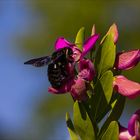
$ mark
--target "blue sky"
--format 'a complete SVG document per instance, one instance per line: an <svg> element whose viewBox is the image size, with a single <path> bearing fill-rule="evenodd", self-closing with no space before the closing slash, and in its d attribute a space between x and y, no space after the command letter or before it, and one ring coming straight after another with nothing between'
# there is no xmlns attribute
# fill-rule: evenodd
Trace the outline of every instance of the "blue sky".
<svg viewBox="0 0 140 140"><path fill-rule="evenodd" d="M25 34L29 31L31 24L32 26L33 20L35 23L34 17L34 13L31 12L28 7L23 1L21 2L16 2L12 1L8 2L9 1L5 2L1 2L0 23L0 65L1 63L0 72L0 84L1 82L0 89L1 89L0 94L0 122L3 126L9 130L13 131L18 129L24 125L26 120L29 118L32 112L34 104L34 102L35 102L40 99L36 99L39 97L37 90L38 91L42 86L43 88L48 85L43 85L45 80L47 83L47 78L42 79L44 73L43 70L39 70L39 69L34 70L30 67L26 67L23 63L27 60L27 57L24 52L22 54L21 50L22 50L20 46L14 42L15 37L17 36L21 36Z"/></svg>

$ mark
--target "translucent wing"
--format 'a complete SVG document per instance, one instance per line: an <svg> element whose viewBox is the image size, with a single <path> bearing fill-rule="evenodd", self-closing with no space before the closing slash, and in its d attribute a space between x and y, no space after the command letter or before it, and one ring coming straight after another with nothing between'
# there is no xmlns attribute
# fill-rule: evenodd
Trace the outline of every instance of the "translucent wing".
<svg viewBox="0 0 140 140"><path fill-rule="evenodd" d="M51 57L49 56L45 56L43 57L32 59L30 60L25 62L24 64L27 64L32 65L36 67L40 67L46 65L50 64L48 63L51 62Z"/></svg>

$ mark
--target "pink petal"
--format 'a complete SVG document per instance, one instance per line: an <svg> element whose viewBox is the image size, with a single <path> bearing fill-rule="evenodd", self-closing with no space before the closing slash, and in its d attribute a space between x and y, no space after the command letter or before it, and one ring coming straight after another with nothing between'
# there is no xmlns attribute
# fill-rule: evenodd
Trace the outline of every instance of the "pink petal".
<svg viewBox="0 0 140 140"><path fill-rule="evenodd" d="M72 79L69 80L61 87L57 89L52 87L50 87L48 88L48 92L55 94L64 94L70 91L71 90L71 86L74 84L74 80Z"/></svg>
<svg viewBox="0 0 140 140"><path fill-rule="evenodd" d="M95 70L94 65L92 61L88 59L83 59L79 61L78 68L80 72L79 72L78 76L86 80L87 81L92 81L95 75Z"/></svg>
<svg viewBox="0 0 140 140"><path fill-rule="evenodd" d="M55 45L55 50L61 49L65 47L71 47L75 44L73 44L69 42L64 38L62 37L60 37L56 40Z"/></svg>
<svg viewBox="0 0 140 140"><path fill-rule="evenodd" d="M140 127L139 125L140 121L139 123L140 119L140 109L136 111L132 116L129 121L128 125L128 129L129 133L133 136L136 136L137 140L140 140L140 131L139 133Z"/></svg>
<svg viewBox="0 0 140 140"><path fill-rule="evenodd" d="M129 133L127 129L124 127L120 125L119 128L120 133L119 134L119 140L130 140L132 137Z"/></svg>
<svg viewBox="0 0 140 140"><path fill-rule="evenodd" d="M136 65L137 65L137 64L140 60L140 49L136 50L134 50L126 52L118 53L116 57L115 66L116 69L121 70L126 70L132 68Z"/></svg>
<svg viewBox="0 0 140 140"><path fill-rule="evenodd" d="M122 95L124 96L128 96L127 97L132 99L133 98L138 97L136 96L140 95L140 84L133 81L129 80L123 76L122 75L118 76L115 76L114 83L113 81L114 89Z"/></svg>
<svg viewBox="0 0 140 140"><path fill-rule="evenodd" d="M99 35L97 34L90 36L84 43L82 55L81 57L84 57L94 46L96 42L99 37Z"/></svg>
<svg viewBox="0 0 140 140"><path fill-rule="evenodd" d="M79 61L80 58L82 53L75 45L72 49L73 51L73 55L72 56L75 62Z"/></svg>
<svg viewBox="0 0 140 140"><path fill-rule="evenodd" d="M79 78L75 80L75 84L73 84L72 88L71 86L71 91L70 92L74 99L77 100L82 101L87 99L86 89L86 85L85 80L81 79L83 78Z"/></svg>

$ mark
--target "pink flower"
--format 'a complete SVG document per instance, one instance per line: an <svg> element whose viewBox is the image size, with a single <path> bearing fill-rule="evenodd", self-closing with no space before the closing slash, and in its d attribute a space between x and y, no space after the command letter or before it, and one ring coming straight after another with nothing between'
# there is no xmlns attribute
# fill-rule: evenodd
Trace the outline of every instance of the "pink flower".
<svg viewBox="0 0 140 140"><path fill-rule="evenodd" d="M114 83L113 82L114 88L114 89L122 95L132 99L132 98L136 98L139 94L140 96L140 84L133 81L129 80L123 76L119 75L121 76L115 76ZM117 70L127 70L132 68L136 65L137 65L140 60L140 50L138 49L136 50L134 50L126 52L118 53L116 57L115 65L114 65Z"/></svg>
<svg viewBox="0 0 140 140"><path fill-rule="evenodd" d="M60 37L56 40L55 45L55 50L57 50L61 49L65 47L71 47L76 45L69 42L64 38L62 37Z"/></svg>
<svg viewBox="0 0 140 140"><path fill-rule="evenodd" d="M131 117L128 123L128 128L126 128L120 125L120 129L119 140L140 140L140 109L136 111Z"/></svg>
<svg viewBox="0 0 140 140"><path fill-rule="evenodd" d="M87 96L86 92L87 88L86 87L86 83L87 85L89 81L92 81L95 75L95 71L93 63L88 59L83 59L81 60L80 60L78 64L78 68L79 72L76 79L75 78L75 82L74 84L71 88L71 91L70 92L74 99L82 101L87 99Z"/></svg>
<svg viewBox="0 0 140 140"><path fill-rule="evenodd" d="M86 88L87 90L86 85L86 84L91 81L92 81L95 75L95 71L93 63L88 59L83 59L78 62L78 75L74 75L74 70L73 68L75 67L71 66L69 68L69 75L71 75L71 78L67 79L66 80L62 86L62 87L56 89L56 88L51 87L50 86L48 91L55 94L60 94L70 92L74 99L77 100L85 100L87 99Z"/></svg>
<svg viewBox="0 0 140 140"><path fill-rule="evenodd" d="M84 42L82 53L81 56L81 58L85 56L94 46L99 37L99 35L97 34L95 34L91 36Z"/></svg>
<svg viewBox="0 0 140 140"><path fill-rule="evenodd" d="M65 81L63 85L59 88L57 88L49 87L48 91L55 94L59 94L63 93L70 92L74 98L75 99L79 100L85 98L84 96L86 89L85 83L87 79L87 81L91 81L93 78L95 74L95 72L93 64L90 60L86 60L83 58L92 48L95 44L97 40L99 37L99 35L95 34L90 37L84 42L83 49L82 51L78 49L78 48L76 45L69 42L65 39L62 37L58 38L55 43L55 50L58 50L63 48L68 47L72 48L73 52L73 56L74 61L80 63L78 64L79 68L79 72L78 75L75 75L74 70L75 70L74 63L70 63L68 67L68 77ZM82 84L83 88L78 88L80 84L81 86Z"/></svg>
<svg viewBox="0 0 140 140"><path fill-rule="evenodd" d="M119 93L122 95L132 99L140 95L140 84L133 81L129 80L123 76L121 75L117 76L115 76L113 84L114 85L114 89Z"/></svg>
<svg viewBox="0 0 140 140"><path fill-rule="evenodd" d="M86 88L86 81L83 79L79 77L80 78L76 79L74 84L72 85L70 93L71 93L72 97L76 100L78 100L83 101L87 99Z"/></svg>
<svg viewBox="0 0 140 140"><path fill-rule="evenodd" d="M92 81L95 75L95 69L93 64L94 63L90 61L92 60L87 59L84 59L80 60L78 67L79 71L79 72L78 76L86 80L87 81Z"/></svg>
<svg viewBox="0 0 140 140"><path fill-rule="evenodd" d="M97 34L95 34L91 36L84 42L83 49L82 51L79 49L78 48L75 44L68 42L65 38L61 37L58 38L55 43L55 50L57 50L61 49L65 47L71 47L73 49L73 53L74 55L75 61L77 61L81 58L82 58L92 49L96 42L99 37L99 35Z"/></svg>
<svg viewBox="0 0 140 140"><path fill-rule="evenodd" d="M132 68L137 65L140 60L140 49L136 49L138 50L133 50L126 52L122 52L117 54L115 64L115 68L118 70L127 70L131 68Z"/></svg>

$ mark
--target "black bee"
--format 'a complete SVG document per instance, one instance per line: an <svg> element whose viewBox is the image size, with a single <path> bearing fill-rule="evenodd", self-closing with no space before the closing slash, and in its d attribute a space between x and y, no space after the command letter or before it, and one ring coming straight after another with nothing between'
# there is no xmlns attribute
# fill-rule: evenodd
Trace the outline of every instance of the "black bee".
<svg viewBox="0 0 140 140"><path fill-rule="evenodd" d="M48 78L52 86L52 87L57 88L59 88L64 83L66 79L69 75L69 73L67 72L66 65L67 67L68 63L72 63L73 61L72 55L73 53L72 49L68 47L64 48L63 48L56 51L50 56L46 56L38 58L32 59L24 63L25 64L30 64L36 67L40 67L46 65L48 65Z"/></svg>

